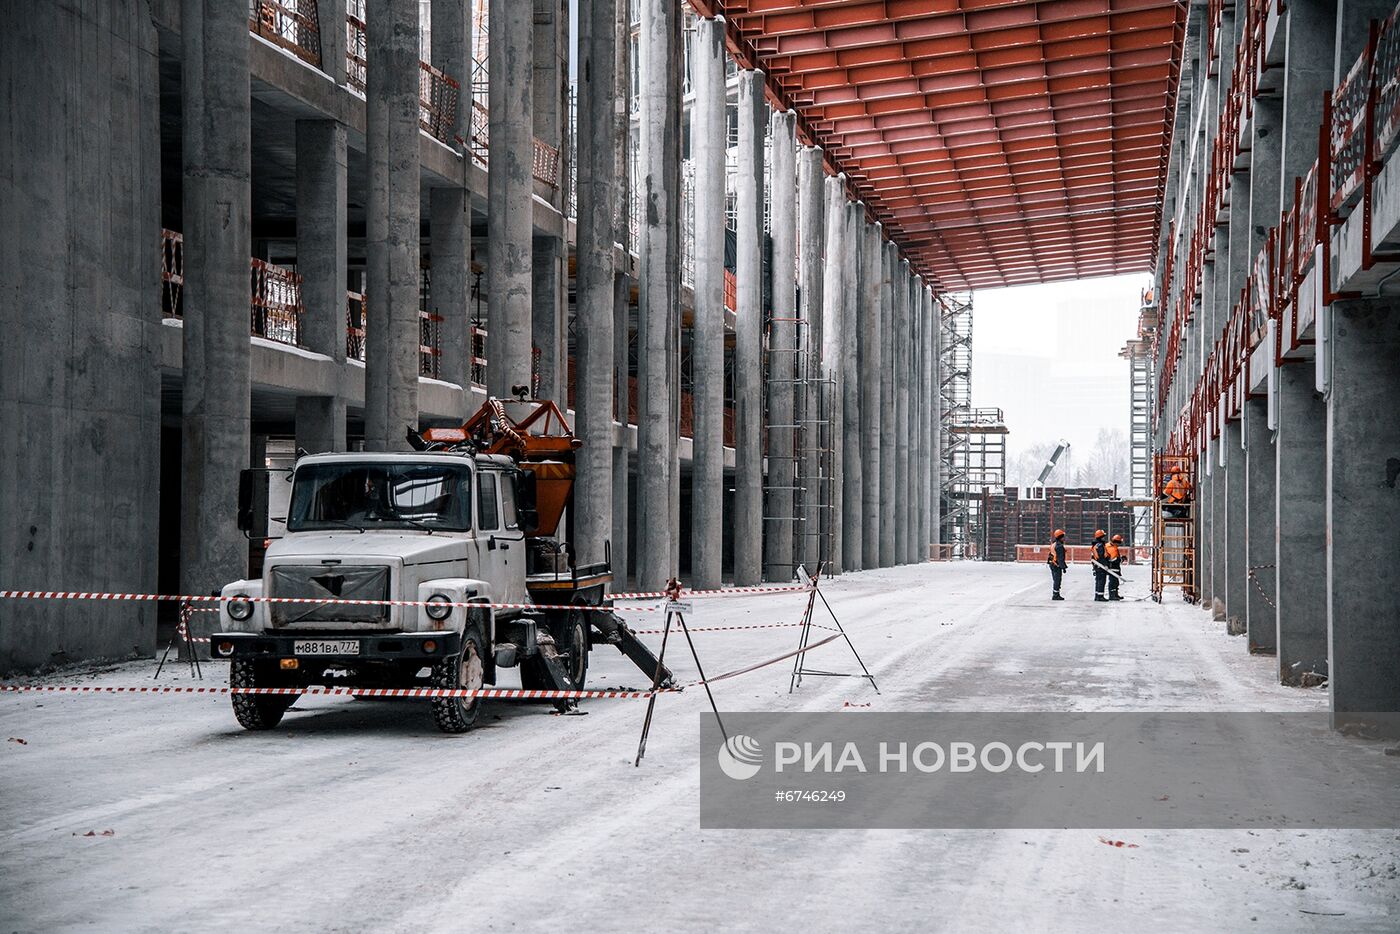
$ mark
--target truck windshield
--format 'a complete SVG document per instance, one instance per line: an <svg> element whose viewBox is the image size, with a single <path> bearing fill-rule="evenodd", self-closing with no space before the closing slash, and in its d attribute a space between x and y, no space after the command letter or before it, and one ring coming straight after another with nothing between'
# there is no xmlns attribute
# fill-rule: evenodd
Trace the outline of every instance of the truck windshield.
<svg viewBox="0 0 1400 934"><path fill-rule="evenodd" d="M464 465L374 462L309 464L296 469L287 525L290 532L354 528L362 530L392 528L466 531L471 529L471 473Z"/></svg>

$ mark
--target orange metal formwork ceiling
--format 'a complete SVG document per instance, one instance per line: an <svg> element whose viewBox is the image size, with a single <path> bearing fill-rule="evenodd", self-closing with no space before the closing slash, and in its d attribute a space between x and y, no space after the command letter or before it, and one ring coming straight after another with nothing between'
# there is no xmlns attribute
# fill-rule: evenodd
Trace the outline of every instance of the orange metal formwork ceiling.
<svg viewBox="0 0 1400 934"><path fill-rule="evenodd" d="M924 275L946 289L984 288L1149 270L1154 263L1185 20L1186 5L1169 0L692 0L700 14L726 16L729 49L742 65L767 72L770 102L797 110L801 134L824 148L831 166L847 173L858 195Z"/></svg>

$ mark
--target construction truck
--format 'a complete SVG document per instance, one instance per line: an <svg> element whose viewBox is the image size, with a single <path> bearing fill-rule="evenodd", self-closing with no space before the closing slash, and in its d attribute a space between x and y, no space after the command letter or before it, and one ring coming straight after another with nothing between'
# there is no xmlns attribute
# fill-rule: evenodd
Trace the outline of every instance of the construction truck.
<svg viewBox="0 0 1400 934"><path fill-rule="evenodd" d="M579 566L570 540L575 452L581 445L557 406L548 401L491 399L461 427L407 432L411 451L384 453L336 453L299 456L292 471L246 470L240 478L238 525L252 539L267 535L269 500L287 500L286 535L268 542L260 578L234 581L221 589L218 630L211 635L211 655L231 660L230 686L249 688L339 687L480 689L496 683L501 668L518 668L525 690L583 690L591 648L602 643L616 646L647 675L669 685L672 675L609 607L610 560ZM233 713L246 729L275 728L298 693L233 693ZM433 720L443 732L464 733L477 722L482 701L473 695L431 698ZM271 496L271 483L290 483L289 497ZM561 709L575 702L558 698Z"/></svg>

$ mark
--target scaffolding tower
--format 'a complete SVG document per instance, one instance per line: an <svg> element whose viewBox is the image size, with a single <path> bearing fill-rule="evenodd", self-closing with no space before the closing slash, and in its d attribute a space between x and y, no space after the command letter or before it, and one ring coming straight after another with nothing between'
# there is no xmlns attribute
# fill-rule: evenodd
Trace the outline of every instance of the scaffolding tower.
<svg viewBox="0 0 1400 934"><path fill-rule="evenodd" d="M1130 498L1146 501L1154 498L1152 413L1154 409L1152 348L1156 333L1158 315L1151 288L1142 292L1136 337L1129 339L1119 355L1130 363ZM1156 529L1152 509L1138 506L1135 510L1135 528L1138 543L1151 545L1155 540L1152 536Z"/></svg>
<svg viewBox="0 0 1400 934"><path fill-rule="evenodd" d="M1167 590L1178 589L1186 602L1197 602L1195 527L1196 480L1194 457L1157 453L1153 458L1153 489L1165 490L1170 479L1177 477L1177 489L1183 491L1181 501L1168 501L1164 495L1153 496L1152 598L1160 603Z"/></svg>
<svg viewBox="0 0 1400 934"><path fill-rule="evenodd" d="M770 319L765 344L764 453L769 465L781 455L775 454L774 438L791 439L789 459L793 462L792 511L775 514L765 495L763 524L790 522L793 529L793 556L790 563L774 563L764 554L764 568L777 567L794 575L799 564L810 572L832 563L834 538L834 431L833 416L837 403L835 378L821 372L819 355L811 345L805 318ZM793 415L791 423L776 423L767 417L770 388L779 383L791 385ZM771 333L775 320L794 328L795 347L775 348ZM777 488L765 481L765 491Z"/></svg>
<svg viewBox="0 0 1400 934"><path fill-rule="evenodd" d="M940 293L938 297L941 334L939 344L940 399L941 503L941 541L948 557L966 557L969 503L965 497L966 487L968 434L953 429L957 419L967 417L970 410L971 381L972 293Z"/></svg>
<svg viewBox="0 0 1400 934"><path fill-rule="evenodd" d="M980 558L986 555L986 524L983 519L984 491L1004 489L1006 481L1006 439L1008 432L1001 408L967 408L954 413L950 432L960 439L958 461L955 465L958 478L951 492L961 518L961 524L953 529L953 535L948 540L953 546L953 557Z"/></svg>

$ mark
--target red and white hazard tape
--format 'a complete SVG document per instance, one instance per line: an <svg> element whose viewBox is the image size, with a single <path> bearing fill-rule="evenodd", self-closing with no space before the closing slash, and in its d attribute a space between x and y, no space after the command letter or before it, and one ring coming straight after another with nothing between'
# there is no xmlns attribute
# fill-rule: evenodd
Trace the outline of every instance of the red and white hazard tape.
<svg viewBox="0 0 1400 934"><path fill-rule="evenodd" d="M659 688L655 691L617 690L586 690L572 691L511 689L369 688L182 686L25 685L0 685L0 693L144 694L267 695L310 695L420 698L463 697L533 699L643 698L655 693L675 693L683 688Z"/></svg>
<svg viewBox="0 0 1400 934"><path fill-rule="evenodd" d="M729 672L677 686L643 690L581 690L571 691L486 688L478 689L422 688L258 687L139 686L69 685L20 685L0 684L0 693L132 694L177 694L232 695L236 694L353 696L431 699L449 697L524 699L631 699L648 698L654 694L677 693L686 689L729 679L758 670L829 643L843 635L838 632L825 638L779 656Z"/></svg>
<svg viewBox="0 0 1400 934"><path fill-rule="evenodd" d="M776 587L740 587L704 590L681 589L680 594L681 598L741 595L756 595L797 592L805 592L812 589L812 585L795 585ZM665 592L652 592L616 593L610 595L611 599L620 600L661 599L669 595Z"/></svg>
<svg viewBox="0 0 1400 934"><path fill-rule="evenodd" d="M459 602L408 600L249 596L235 598L252 603L260 603L416 607L431 605L441 607L510 609L611 612L615 609L631 611L662 612L665 606L640 606L616 608L609 606L580 604L572 605L554 605L527 603ZM0 590L0 599L99 600L149 602L168 601L188 603L210 603L227 599L216 595L175 595L122 593Z"/></svg>
<svg viewBox="0 0 1400 934"><path fill-rule="evenodd" d="M686 626L686 630L692 633L703 632L749 630L802 627L803 622L753 624L722 626ZM665 629L632 629L633 634L646 634L657 635L665 633ZM836 631L830 627L819 624L813 623L812 628Z"/></svg>
<svg viewBox="0 0 1400 934"><path fill-rule="evenodd" d="M74 600L151 602L171 601L189 604L218 602L226 598L215 595L181 595L99 592L0 590L0 599ZM464 602L431 601L432 605L446 607L507 609L610 612L614 611L663 612L667 605L618 607L583 604L557 605L528 603ZM236 598L252 603L309 604L369 606L418 607L429 605L430 601L412 600L384 600L333 598L247 596ZM703 591L681 591L683 597L786 593L811 590L809 585L775 588L737 588ZM660 599L669 596L664 592L614 594L611 599ZM217 611L211 607L190 607L191 611Z"/></svg>

